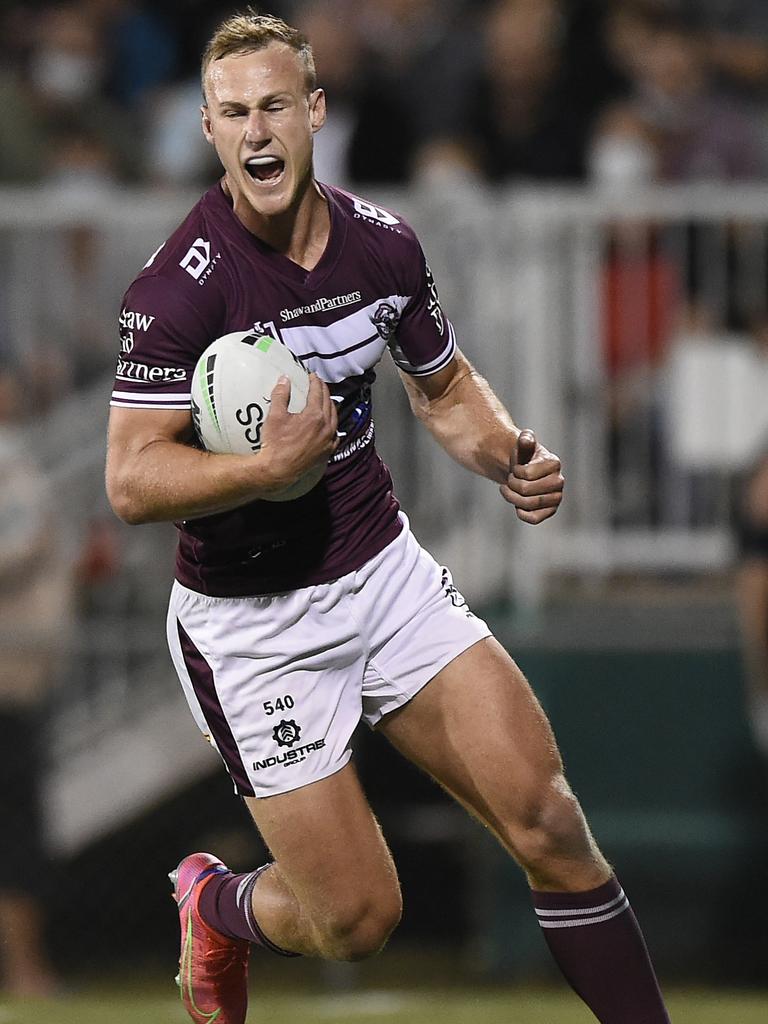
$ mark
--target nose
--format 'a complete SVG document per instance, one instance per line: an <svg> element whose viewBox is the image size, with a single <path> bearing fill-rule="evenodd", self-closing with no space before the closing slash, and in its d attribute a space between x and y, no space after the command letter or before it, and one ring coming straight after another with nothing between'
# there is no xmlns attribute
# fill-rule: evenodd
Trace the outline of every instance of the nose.
<svg viewBox="0 0 768 1024"><path fill-rule="evenodd" d="M262 144L269 140L269 134L267 126L267 122L263 111L255 110L249 113L246 123L245 132L245 141L251 144Z"/></svg>

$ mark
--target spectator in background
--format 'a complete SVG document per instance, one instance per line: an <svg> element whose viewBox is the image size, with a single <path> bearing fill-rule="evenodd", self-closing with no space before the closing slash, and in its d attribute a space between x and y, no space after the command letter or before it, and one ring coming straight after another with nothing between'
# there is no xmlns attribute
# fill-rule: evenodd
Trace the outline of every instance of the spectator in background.
<svg viewBox="0 0 768 1024"><path fill-rule="evenodd" d="M637 102L642 115L657 135L659 143L659 170L661 179L673 181L750 179L762 172L758 151L753 142L752 126L746 111L716 88L700 39L675 21L657 28L651 35L637 84Z"/></svg>
<svg viewBox="0 0 768 1024"><path fill-rule="evenodd" d="M743 93L764 93L768 85L768 4L763 0L661 0L662 5L682 15L694 28L698 29L710 64L725 84Z"/></svg>
<svg viewBox="0 0 768 1024"><path fill-rule="evenodd" d="M636 188L647 188L657 181L658 167L657 140L651 128L645 121L635 105L625 101L611 104L597 120L588 155L589 180L595 185L615 191L627 193Z"/></svg>
<svg viewBox="0 0 768 1024"><path fill-rule="evenodd" d="M142 161L135 140L135 124L103 96L107 69L107 53L99 23L86 1L45 8L34 16L34 27L20 39L16 59L0 77L0 181L25 183L46 180L54 163L61 166L62 154L56 147L60 142L62 125L66 124L69 134L87 138L107 155L107 162L125 178L135 177ZM76 165L82 156L81 150L77 156Z"/></svg>
<svg viewBox="0 0 768 1024"><path fill-rule="evenodd" d="M180 188L200 184L213 183L218 175L218 169L200 129L199 105L201 101L199 75L165 86L158 90L146 115L144 170L148 184L165 188Z"/></svg>
<svg viewBox="0 0 768 1024"><path fill-rule="evenodd" d="M454 0L363 0L358 9L357 26L361 42L360 71L356 92L357 113L350 141L348 175L354 182L383 182L404 183L410 179L421 148L455 134L456 117L469 72L476 62L476 32L463 31L461 4ZM331 93L329 106L332 111L334 99Z"/></svg>
<svg viewBox="0 0 768 1024"><path fill-rule="evenodd" d="M679 17L630 3L620 5L607 20L607 44L617 66L628 79L627 96L621 103L633 107L646 127L648 138L655 140L657 177L659 181L745 180L757 177L765 172L765 162L755 141L753 123L746 106L719 88L703 37Z"/></svg>
<svg viewBox="0 0 768 1024"><path fill-rule="evenodd" d="M453 142L463 146L465 163L473 165L478 175L495 182L523 179L572 182L584 178L586 150L593 121L606 96L616 93L619 77L609 69L598 44L600 13L591 3L566 3L559 0L495 0L484 13L481 33L482 49L474 55L474 66L462 80L463 91L450 113Z"/></svg>
<svg viewBox="0 0 768 1024"><path fill-rule="evenodd" d="M350 182L356 131L362 119L360 98L363 76L363 52L362 37L355 16L355 7L345 0L314 0L299 6L293 19L298 28L312 41L319 81L328 98L328 116L322 131L316 136L314 150L316 172L319 180L336 182L342 186Z"/></svg>
<svg viewBox="0 0 768 1024"><path fill-rule="evenodd" d="M617 3L605 0L610 20L619 12L620 21L631 22L646 22L650 19L673 15L685 26L698 34L710 65L724 84L742 93L762 93L768 85L768 7L763 0L621 0ZM635 59L641 59L642 49L635 52Z"/></svg>
<svg viewBox="0 0 768 1024"><path fill-rule="evenodd" d="M562 11L557 0L501 0L490 8L485 27L485 61L475 98L478 141L483 171L492 180L515 178L577 179L582 175L585 134L585 112L575 108L567 94Z"/></svg>
<svg viewBox="0 0 768 1024"><path fill-rule="evenodd" d="M45 952L40 888L45 878L40 792L41 770L41 717L47 687L65 654L72 607L69 574L57 544L50 494L45 480L27 455L24 436L19 429L19 384L14 372L0 365L0 808L3 826L3 841L0 845L0 941L2 945L2 987L13 995L50 996L56 982Z"/></svg>
<svg viewBox="0 0 768 1024"><path fill-rule="evenodd" d="M123 109L135 110L150 99L154 90L171 80L177 66L178 50L175 36L165 22L150 7L135 0L82 0L82 5L97 26L104 44L108 67L104 77L105 93Z"/></svg>

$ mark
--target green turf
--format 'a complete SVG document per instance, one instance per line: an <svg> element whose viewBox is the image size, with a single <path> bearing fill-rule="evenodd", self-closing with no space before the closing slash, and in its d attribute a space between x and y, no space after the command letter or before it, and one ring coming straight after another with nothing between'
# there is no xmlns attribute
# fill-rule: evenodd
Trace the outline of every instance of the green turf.
<svg viewBox="0 0 768 1024"><path fill-rule="evenodd" d="M342 995L254 996L249 1020L256 1024L346 1024L433 1024L593 1024L595 1019L570 995L531 990L494 992L460 990L410 993L393 990L371 991ZM0 1000L0 1024L172 1024L184 1024L188 1019L177 1000L130 994L117 990L111 995L105 992L92 996L79 995L51 1002ZM764 1024L768 1018L768 994L740 994L720 992L679 992L672 995L669 1000L673 1024Z"/></svg>

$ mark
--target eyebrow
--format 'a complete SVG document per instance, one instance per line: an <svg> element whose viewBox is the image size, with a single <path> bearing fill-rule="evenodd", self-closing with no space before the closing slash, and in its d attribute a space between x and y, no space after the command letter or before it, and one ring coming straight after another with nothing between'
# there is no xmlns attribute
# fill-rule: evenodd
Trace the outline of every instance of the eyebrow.
<svg viewBox="0 0 768 1024"><path fill-rule="evenodd" d="M285 91L267 95L259 100L259 106L266 106L278 100L291 99L290 94ZM228 108L233 109L248 109L248 105L238 100L230 99L220 101L220 109Z"/></svg>

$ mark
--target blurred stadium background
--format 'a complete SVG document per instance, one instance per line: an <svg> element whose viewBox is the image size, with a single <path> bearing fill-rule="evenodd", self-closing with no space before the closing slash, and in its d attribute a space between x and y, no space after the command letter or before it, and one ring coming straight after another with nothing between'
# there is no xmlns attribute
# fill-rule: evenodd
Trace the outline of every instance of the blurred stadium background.
<svg viewBox="0 0 768 1024"><path fill-rule="evenodd" d="M768 1013L768 902L763 881L768 846L766 773L745 700L744 617L739 615L736 513L768 435L768 9L762 0L500 0L320 0L276 3L267 8L305 26L314 42L331 115L318 140L318 175L401 212L418 230L463 348L514 413L564 458L568 497L558 517L536 532L517 524L493 488L457 469L414 424L395 374L383 365L377 395L379 443L414 528L529 674L555 725L572 782L638 910L665 986L677 992L674 1020L750 1024ZM0 1021L51 1019L50 1003L21 1003L53 977L34 951L37 914L62 1000L56 1020L182 1020L158 979L173 972L177 929L165 874L190 849L213 848L236 869L254 864L263 852L221 769L187 713L164 647L164 608L172 570L172 527L125 528L111 516L103 494L104 435L122 291L217 174L198 132L196 61L211 28L232 6L200 0L83 0L53 4L6 0L0 13L0 630L4 879L0 911L6 994ZM401 870L407 914L381 966L265 965L269 1020L313 1019L588 1021L553 973L519 876L485 835L374 735L359 735L357 763ZM17 805L13 794L30 789L30 774L39 776L42 818Z"/></svg>

